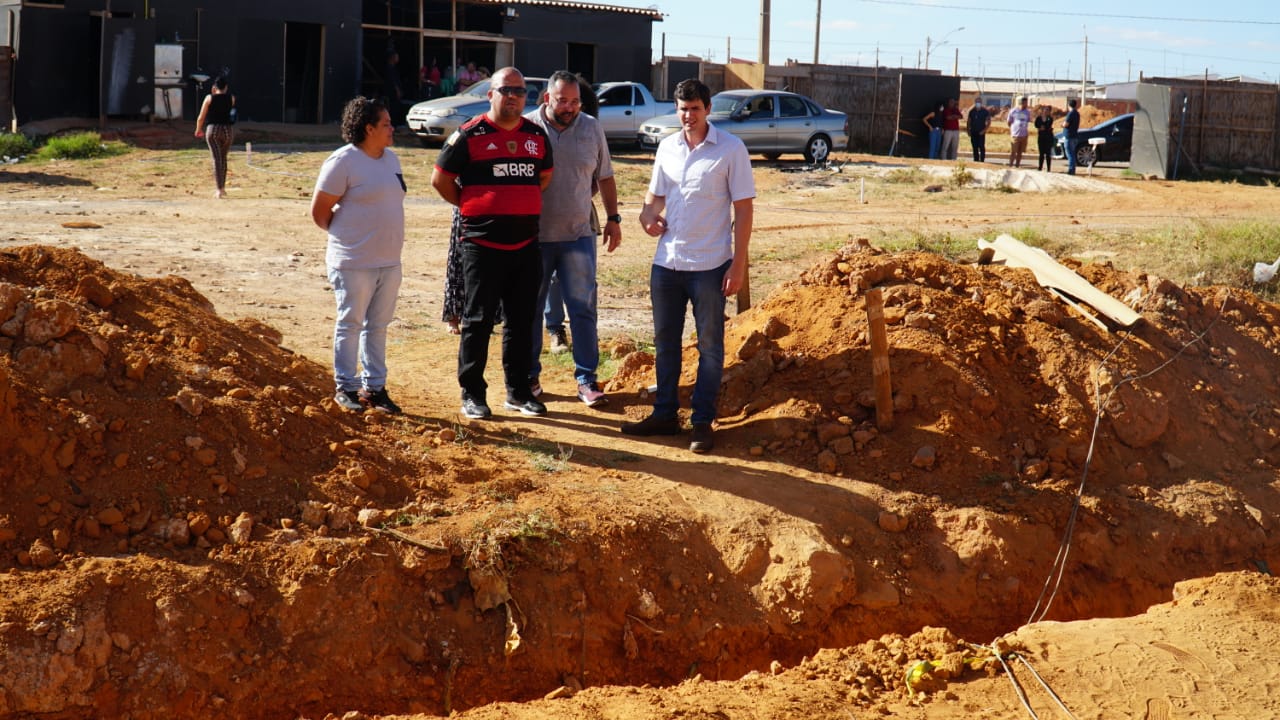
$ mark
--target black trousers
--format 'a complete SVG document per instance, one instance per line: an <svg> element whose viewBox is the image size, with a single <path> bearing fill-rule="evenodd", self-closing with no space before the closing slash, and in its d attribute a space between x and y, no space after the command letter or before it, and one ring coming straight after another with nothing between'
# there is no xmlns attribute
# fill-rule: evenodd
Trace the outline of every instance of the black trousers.
<svg viewBox="0 0 1280 720"><path fill-rule="evenodd" d="M461 331L458 361L458 378L463 395L485 402L487 386L484 376L490 341L499 307L504 311L502 358L507 395L519 400L531 399L529 374L532 360L532 332L538 291L541 281L541 255L537 240L517 250L493 249L463 240L461 248L465 300L461 322Z"/></svg>
<svg viewBox="0 0 1280 720"><path fill-rule="evenodd" d="M1055 143L1055 139L1052 135L1046 136L1041 135L1037 137L1039 155L1038 164L1038 169L1051 170L1051 166L1053 157L1052 152Z"/></svg>
<svg viewBox="0 0 1280 720"><path fill-rule="evenodd" d="M976 162L985 162L986 154L986 133L980 134L969 134L971 140L973 159Z"/></svg>

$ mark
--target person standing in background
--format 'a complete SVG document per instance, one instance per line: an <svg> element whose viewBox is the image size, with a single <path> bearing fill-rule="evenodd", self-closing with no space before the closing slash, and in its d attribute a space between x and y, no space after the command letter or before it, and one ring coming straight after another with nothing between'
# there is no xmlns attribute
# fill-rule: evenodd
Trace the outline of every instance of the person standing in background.
<svg viewBox="0 0 1280 720"><path fill-rule="evenodd" d="M401 257L404 241L404 199L407 192L398 156L391 150L395 135L389 112L380 101L359 96L348 102L343 112L342 137L349 143L328 156L321 169L311 201L311 215L316 225L328 233L326 263L337 306L333 345L336 392L333 400L344 409L357 412L367 407L395 415L402 411L387 394L386 331L394 316L402 275ZM363 368L357 376L357 363Z"/></svg>
<svg viewBox="0 0 1280 720"><path fill-rule="evenodd" d="M1009 166L1020 167L1022 158L1027 146L1030 126L1032 119L1028 106L1028 100L1026 96L1020 96L1018 100L1018 107L1010 110L1007 118L1011 139L1011 146Z"/></svg>
<svg viewBox="0 0 1280 720"><path fill-rule="evenodd" d="M963 112L959 109L957 99L949 98L946 102L942 117L942 123L943 131L942 144L939 154L940 159L953 160L957 159L959 145L960 123L964 117Z"/></svg>
<svg viewBox="0 0 1280 720"><path fill-rule="evenodd" d="M1067 174L1074 175L1077 167L1078 134L1080 121L1080 115L1077 109L1078 101L1073 98L1068 100L1068 111L1064 120L1065 142L1068 165Z"/></svg>
<svg viewBox="0 0 1280 720"><path fill-rule="evenodd" d="M936 108L932 110L922 118L922 122L928 129L928 159L938 159L941 147L943 134L942 127L942 119L945 108L945 104L939 104Z"/></svg>
<svg viewBox="0 0 1280 720"><path fill-rule="evenodd" d="M1055 141L1053 127L1054 121L1051 112L1051 108L1047 105L1042 105L1034 123L1037 133L1038 161L1038 170L1051 171L1052 152Z"/></svg>
<svg viewBox="0 0 1280 720"><path fill-rule="evenodd" d="M986 135L990 122L990 112L983 103L981 98L975 98L975 102L968 114L967 121L967 131L971 142L973 161L978 162L986 162Z"/></svg>
<svg viewBox="0 0 1280 720"><path fill-rule="evenodd" d="M205 139L212 156L213 172L216 188L214 196L219 199L226 197L225 187L229 150L234 138L234 119L235 97L229 92L229 84L225 77L220 76L213 81L210 92L204 99L196 122L195 137Z"/></svg>

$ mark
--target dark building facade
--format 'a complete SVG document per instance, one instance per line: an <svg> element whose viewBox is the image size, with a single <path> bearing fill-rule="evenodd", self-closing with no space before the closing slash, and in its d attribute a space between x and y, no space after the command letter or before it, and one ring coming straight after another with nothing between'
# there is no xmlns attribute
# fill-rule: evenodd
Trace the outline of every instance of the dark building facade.
<svg viewBox="0 0 1280 720"><path fill-rule="evenodd" d="M391 73L408 103L426 94L420 71L434 61L443 69L460 60L493 69L512 64L533 76L568 67L594 80L647 80L652 22L662 18L655 10L551 0L306 0L0 0L0 47L12 48L11 96L0 101L10 104L19 124L52 117L147 116L193 118L213 76L228 75L242 121L334 122L348 98L360 93L382 95L392 86ZM175 55L156 51L180 49L180 76L164 78L156 58ZM399 64L388 62L391 49L398 55Z"/></svg>

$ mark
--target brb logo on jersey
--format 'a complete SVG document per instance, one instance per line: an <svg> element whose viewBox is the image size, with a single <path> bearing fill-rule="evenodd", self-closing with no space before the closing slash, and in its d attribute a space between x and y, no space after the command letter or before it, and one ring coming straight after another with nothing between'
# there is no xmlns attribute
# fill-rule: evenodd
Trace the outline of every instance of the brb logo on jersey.
<svg viewBox="0 0 1280 720"><path fill-rule="evenodd" d="M508 163L497 163L493 165L493 176L497 178L512 177L534 177L536 173L536 168L535 164L526 162L510 162Z"/></svg>

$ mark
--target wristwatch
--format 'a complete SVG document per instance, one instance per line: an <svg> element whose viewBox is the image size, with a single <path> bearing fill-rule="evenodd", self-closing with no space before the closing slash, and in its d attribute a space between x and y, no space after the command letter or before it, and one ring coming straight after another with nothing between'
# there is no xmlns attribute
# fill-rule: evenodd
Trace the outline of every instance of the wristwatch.
<svg viewBox="0 0 1280 720"><path fill-rule="evenodd" d="M622 220L622 216L619 214L615 214L606 216L606 221L621 224Z"/></svg>

